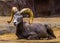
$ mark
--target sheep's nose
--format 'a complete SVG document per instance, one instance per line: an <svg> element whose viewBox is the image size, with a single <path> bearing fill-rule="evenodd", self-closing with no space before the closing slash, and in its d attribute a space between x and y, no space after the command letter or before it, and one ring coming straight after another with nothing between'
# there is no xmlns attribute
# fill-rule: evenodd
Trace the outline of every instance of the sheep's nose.
<svg viewBox="0 0 60 43"><path fill-rule="evenodd" d="M16 22L14 22L14 26L16 26Z"/></svg>

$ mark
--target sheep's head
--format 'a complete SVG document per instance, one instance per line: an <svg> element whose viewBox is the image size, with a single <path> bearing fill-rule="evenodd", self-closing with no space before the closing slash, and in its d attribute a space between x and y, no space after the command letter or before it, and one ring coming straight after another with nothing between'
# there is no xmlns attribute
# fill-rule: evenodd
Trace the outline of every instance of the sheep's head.
<svg viewBox="0 0 60 43"><path fill-rule="evenodd" d="M30 17L29 23L32 24L33 20L33 14L32 10L28 8L25 8L21 10L20 13L20 14L24 13L22 14L28 13L28 14ZM18 8L15 8L12 10L11 19L9 22L8 20L9 24L12 20L14 16L14 10L16 9ZM17 18L16 16L15 18ZM18 10L16 10L16 11L17 11ZM15 21L15 20L14 19L14 21Z"/></svg>
<svg viewBox="0 0 60 43"><path fill-rule="evenodd" d="M20 15L16 14L18 15L14 15L14 19L13 22L15 26L16 26L23 21L23 17L24 16Z"/></svg>

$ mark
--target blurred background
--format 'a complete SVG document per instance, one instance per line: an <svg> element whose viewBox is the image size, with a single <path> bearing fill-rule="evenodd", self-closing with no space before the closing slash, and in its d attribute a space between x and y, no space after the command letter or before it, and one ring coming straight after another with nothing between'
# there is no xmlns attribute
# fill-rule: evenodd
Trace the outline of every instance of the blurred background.
<svg viewBox="0 0 60 43"><path fill-rule="evenodd" d="M21 43L25 42L23 43L30 43L28 42L33 43L37 43L42 42L47 43L45 42L50 43L50 42L53 43L60 43L60 0L0 0L0 43L10 43L8 42L13 43L18 43L23 42ZM32 9L33 13L34 13L34 17L35 17L33 21L33 23L37 23L46 24L50 25L53 30L55 35L56 35L57 38L52 40L47 41L49 40L44 40L32 41L34 40L30 41L20 40L17 41L17 38L15 34L16 30L13 24L13 22L9 24L7 22L10 18L11 13L11 9L14 5L15 6L20 10L24 8L28 8ZM29 19L28 18L24 18L24 21L28 22ZM26 17L26 15L23 16Z"/></svg>
<svg viewBox="0 0 60 43"><path fill-rule="evenodd" d="M9 16L10 14L10 13L12 6L14 6L18 7L19 11L20 10L23 8L27 7L33 10L34 14L34 17L60 17L60 0L0 0L0 15L3 16Z"/></svg>

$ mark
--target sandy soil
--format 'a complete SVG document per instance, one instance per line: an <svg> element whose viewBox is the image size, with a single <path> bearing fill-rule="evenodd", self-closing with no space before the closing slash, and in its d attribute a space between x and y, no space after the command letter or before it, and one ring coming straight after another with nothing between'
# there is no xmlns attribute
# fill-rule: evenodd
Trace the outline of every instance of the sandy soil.
<svg viewBox="0 0 60 43"><path fill-rule="evenodd" d="M3 35L0 35L0 43L60 43L60 29L56 28L53 29L55 35L56 35L57 38L56 39L48 40L24 40L26 39L17 40L17 38L15 34L16 33L8 33L10 34L7 33ZM37 22L35 23L40 22L48 22L52 23L56 22L60 22L60 18L35 18L33 22ZM7 28L4 26L8 25L6 24L11 25L13 26L12 22L11 24L8 24L7 22L8 19L9 21L10 17L0 17L0 30L3 29ZM26 19L23 20L28 22L28 19L24 18Z"/></svg>

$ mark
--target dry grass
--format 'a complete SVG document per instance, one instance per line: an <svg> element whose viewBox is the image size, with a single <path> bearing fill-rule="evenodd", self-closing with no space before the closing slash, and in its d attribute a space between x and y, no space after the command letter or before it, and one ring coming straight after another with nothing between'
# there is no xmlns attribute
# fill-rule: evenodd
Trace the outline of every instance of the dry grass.
<svg viewBox="0 0 60 43"><path fill-rule="evenodd" d="M1 35L0 36L0 43L49 43L47 42L51 43L49 42L54 43L60 43L60 29L55 29L57 28L53 29L54 30L54 34L55 34L57 38L56 39L48 40L28 40L28 41L23 39L21 40L17 40L17 38L15 34L16 33L12 33ZM46 22L51 22L49 23L53 22L52 23L56 22L60 22L60 18L36 18L35 17L34 22L43 22L41 21ZM0 17L0 26L1 26L5 27L3 26L8 24L6 21L10 19L10 17ZM24 18L26 19L23 20L28 22L28 19ZM13 25L11 24L13 23L9 24L9 25ZM2 28L0 28L0 29L4 29Z"/></svg>

